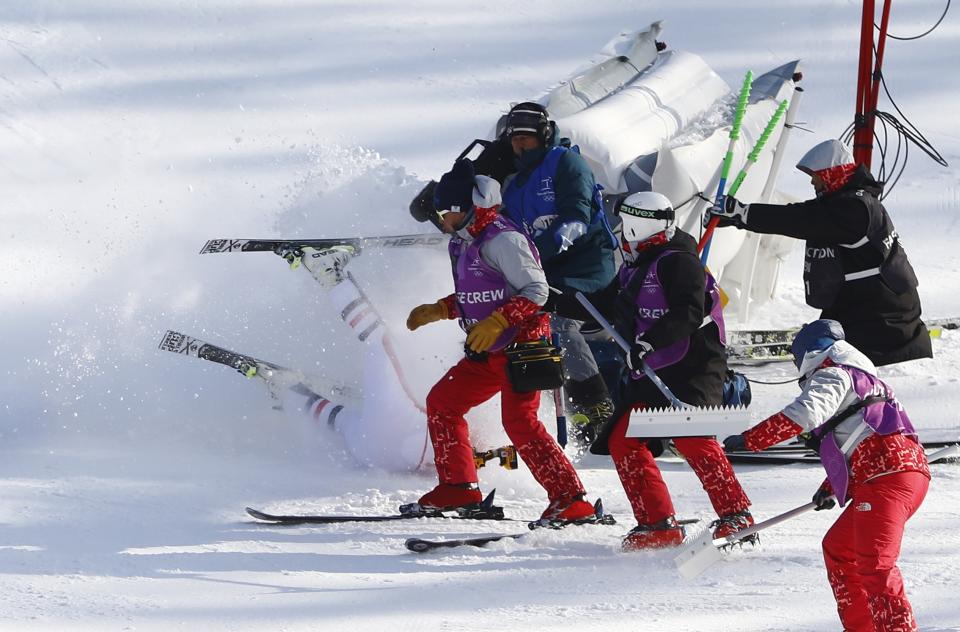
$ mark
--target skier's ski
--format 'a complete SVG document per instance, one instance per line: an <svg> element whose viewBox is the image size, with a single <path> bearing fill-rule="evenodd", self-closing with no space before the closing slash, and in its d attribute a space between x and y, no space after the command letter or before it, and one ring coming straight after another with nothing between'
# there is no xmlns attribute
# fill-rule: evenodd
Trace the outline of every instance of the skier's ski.
<svg viewBox="0 0 960 632"><path fill-rule="evenodd" d="M483 547L488 544L507 539L519 539L530 534L534 530L541 528L549 528L558 529L573 525L597 524L606 525L617 524L611 515L603 515L597 514L600 518L556 524L549 524L543 525L539 521L530 523L528 531L516 533L473 537L469 538L442 540L429 540L418 538L408 538L405 542L406 548L413 552L424 553L444 548L454 548L464 546ZM678 520L678 524L687 525L697 523L700 519L684 519ZM602 512L602 505L598 499L595 508L598 504Z"/></svg>
<svg viewBox="0 0 960 632"><path fill-rule="evenodd" d="M246 507L246 512L251 516L259 520L277 525L332 524L350 522L383 522L424 518L437 518L471 520L519 521L520 520L505 517L502 508L493 504L495 489L487 495L484 501L475 507L446 514L436 510L425 509L414 503L401 506L398 514L374 515L280 515L267 513L251 507Z"/></svg>
<svg viewBox="0 0 960 632"><path fill-rule="evenodd" d="M726 348L728 363L734 365L753 365L773 362L792 361L793 359L790 343L765 343L749 345L728 344Z"/></svg>
<svg viewBox="0 0 960 632"><path fill-rule="evenodd" d="M277 396L276 389L287 388L307 396L318 394L343 401L357 401L361 395L356 389L327 380L306 376L299 371L285 367L226 349L176 331L169 330L164 334L158 349L178 354L191 356L224 365L234 369L246 377L258 376L263 378L271 390L271 395Z"/></svg>
<svg viewBox="0 0 960 632"><path fill-rule="evenodd" d="M365 237L310 239L243 239L227 238L207 240L199 254L238 252L272 252L283 246L296 248L311 247L319 250L340 245L352 245L358 252L365 248L419 248L446 249L450 238L442 233Z"/></svg>
<svg viewBox="0 0 960 632"><path fill-rule="evenodd" d="M529 531L519 533L477 537L471 538L444 540L427 540L419 538L408 538L405 542L406 548L412 552L423 553L443 548L453 548L463 546L467 546L482 547L490 543L507 539L518 539L527 535L531 532Z"/></svg>
<svg viewBox="0 0 960 632"><path fill-rule="evenodd" d="M791 346L792 341L800 328L762 330L736 330L727 332L727 345L728 361L734 364L754 364L792 359ZM945 330L954 330L960 328L960 318L940 318L925 321L930 337L939 338Z"/></svg>

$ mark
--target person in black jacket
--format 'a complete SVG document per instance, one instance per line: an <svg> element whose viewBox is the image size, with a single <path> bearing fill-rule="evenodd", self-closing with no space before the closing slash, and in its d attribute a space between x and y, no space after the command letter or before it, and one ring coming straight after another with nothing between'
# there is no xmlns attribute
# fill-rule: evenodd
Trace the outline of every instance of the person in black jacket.
<svg viewBox="0 0 960 632"><path fill-rule="evenodd" d="M728 195L721 206L710 208L705 219L720 217L719 226L732 226L760 233L777 234L806 240L804 275L805 298L808 304L822 310L820 318L836 320L842 324L849 342L860 349L877 367L932 356L930 336L922 320L917 279L889 215L878 199L883 189L864 165L856 165L850 152L838 140L828 140L813 147L796 166L810 176L817 197L801 203L784 205L744 204Z"/></svg>
<svg viewBox="0 0 960 632"><path fill-rule="evenodd" d="M641 360L647 363L679 399L695 406L719 406L723 404L723 385L727 370L722 313L717 285L700 263L693 237L673 226L675 213L667 197L650 191L632 194L621 202L618 211L623 223L622 240L624 263L618 274L606 288L585 295L599 311L612 320L615 328L632 346L626 362L629 373L624 376L619 405L591 447L591 453L611 455L639 525L624 538L624 550L675 546L683 541L684 531L675 518L671 498L646 439L625 437L631 410L671 406L666 398L642 371ZM673 440L700 480L720 518L714 524L714 537L723 537L753 524L748 501L720 444L714 438L682 437ZM550 302L560 315L589 321L589 314L571 293L564 292Z"/></svg>
<svg viewBox="0 0 960 632"><path fill-rule="evenodd" d="M607 285L616 273L615 254L617 243L606 219L599 187L590 168L577 149L561 138L546 109L538 103L524 102L511 107L503 122L503 137L511 146L516 172L504 180L502 213L523 228L536 245L550 286L565 291L595 291ZM569 401L576 435L586 444L613 411L613 402L591 350L580 330L582 322L554 316L550 325L557 336L564 355L564 387Z"/></svg>

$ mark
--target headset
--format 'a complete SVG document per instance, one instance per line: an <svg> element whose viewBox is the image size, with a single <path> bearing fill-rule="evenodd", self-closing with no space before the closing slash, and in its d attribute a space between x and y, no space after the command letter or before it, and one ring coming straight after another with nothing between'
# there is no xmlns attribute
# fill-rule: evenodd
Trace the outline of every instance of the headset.
<svg viewBox="0 0 960 632"><path fill-rule="evenodd" d="M524 102L513 106L504 118L502 133L507 139L515 133L527 133L536 136L544 146L549 146L556 132L556 123L550 119L545 107L535 102Z"/></svg>

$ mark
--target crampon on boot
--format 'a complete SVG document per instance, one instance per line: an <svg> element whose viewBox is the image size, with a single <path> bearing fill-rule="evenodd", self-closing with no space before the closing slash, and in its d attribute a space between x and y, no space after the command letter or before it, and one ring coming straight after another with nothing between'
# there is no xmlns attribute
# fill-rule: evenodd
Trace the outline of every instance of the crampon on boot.
<svg viewBox="0 0 960 632"><path fill-rule="evenodd" d="M552 500L542 514L539 522L543 524L558 525L569 523L591 521L595 516L595 507L584 499L584 494Z"/></svg>
<svg viewBox="0 0 960 632"><path fill-rule="evenodd" d="M571 418L575 437L580 445L588 447L596 438L601 428L606 421L614 413L614 405L612 399L606 399L602 401L591 405L575 407L575 411Z"/></svg>
<svg viewBox="0 0 960 632"><path fill-rule="evenodd" d="M739 512L724 515L710 524L710 528L714 528L713 535L714 540L721 539L734 534L754 524L754 520L751 514L747 509ZM744 543L756 544L759 539L758 534L754 534L739 540L740 545Z"/></svg>
<svg viewBox="0 0 960 632"><path fill-rule="evenodd" d="M685 528L677 523L675 516L671 516L659 522L645 525L641 524L630 531L622 541L622 551L635 551L649 549L655 549L679 546L683 542L685 535Z"/></svg>
<svg viewBox="0 0 960 632"><path fill-rule="evenodd" d="M581 445L588 446L595 438L601 426L614 413L614 406L605 382L600 374L596 374L584 380L578 380L570 379L565 381L564 388L569 404L570 419L574 432L574 436Z"/></svg>

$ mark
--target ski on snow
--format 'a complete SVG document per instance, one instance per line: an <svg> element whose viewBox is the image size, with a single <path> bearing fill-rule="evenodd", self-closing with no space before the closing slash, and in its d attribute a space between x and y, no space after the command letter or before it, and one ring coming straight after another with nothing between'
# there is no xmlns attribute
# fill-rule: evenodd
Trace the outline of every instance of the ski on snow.
<svg viewBox="0 0 960 632"><path fill-rule="evenodd" d="M531 522L527 531L517 533L482 536L468 538L441 540L428 540L420 538L408 538L405 542L406 548L413 552L424 553L446 548L455 548L463 546L483 547L488 544L499 541L511 539L520 539L541 528L558 529L578 525L612 525L616 523L612 515L602 513L602 505L599 499L595 504L596 518L586 520L561 523L543 523L539 521ZM682 525L696 524L700 519L683 519L676 522Z"/></svg>
<svg viewBox="0 0 960 632"><path fill-rule="evenodd" d="M453 513L446 514L440 511L423 509L416 503L401 505L398 514L373 515L280 515L267 513L251 507L246 507L246 513L259 520L277 525L330 524L353 522L383 522L424 518L436 518L470 520L521 521L505 517L502 508L493 504L495 492L493 489L479 505Z"/></svg>
<svg viewBox="0 0 960 632"><path fill-rule="evenodd" d="M446 249L449 239L446 235L436 233L418 234L386 236L313 239L246 239L226 238L207 240L199 254L239 252L272 252L283 246L296 248L311 247L319 250L335 246L350 245L360 251L365 248L419 248Z"/></svg>

